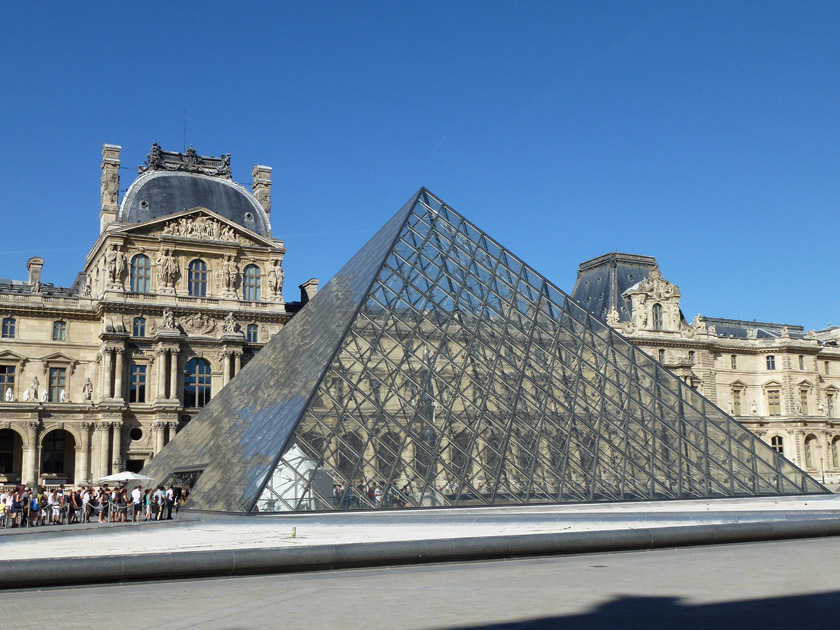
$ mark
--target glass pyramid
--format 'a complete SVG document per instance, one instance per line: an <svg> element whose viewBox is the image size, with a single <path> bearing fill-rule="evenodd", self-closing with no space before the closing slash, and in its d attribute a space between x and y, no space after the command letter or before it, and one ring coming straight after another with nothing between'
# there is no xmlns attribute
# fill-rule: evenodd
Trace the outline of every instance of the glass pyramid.
<svg viewBox="0 0 840 630"><path fill-rule="evenodd" d="M200 510L267 512L678 499L823 493L827 490L610 328L587 313L569 297L426 190L422 188L324 288L143 472L160 481L200 473L187 507Z"/></svg>

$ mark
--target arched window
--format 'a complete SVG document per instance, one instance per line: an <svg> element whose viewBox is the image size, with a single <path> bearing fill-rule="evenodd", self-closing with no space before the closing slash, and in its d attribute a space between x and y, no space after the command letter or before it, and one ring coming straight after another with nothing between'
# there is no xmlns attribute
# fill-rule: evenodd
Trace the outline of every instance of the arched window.
<svg viewBox="0 0 840 630"><path fill-rule="evenodd" d="M62 321L54 321L53 328L53 333L52 337L54 341L66 341L66 322Z"/></svg>
<svg viewBox="0 0 840 630"><path fill-rule="evenodd" d="M840 468L840 437L835 437L832 441L831 454L832 464L835 469Z"/></svg>
<svg viewBox="0 0 840 630"><path fill-rule="evenodd" d="M184 405L188 408L194 408L203 407L211 400L211 370L210 365L205 359L199 358L193 358L185 365L184 392Z"/></svg>
<svg viewBox="0 0 840 630"><path fill-rule="evenodd" d="M243 299L247 301L260 301L261 272L257 265L252 264L245 267L243 271Z"/></svg>
<svg viewBox="0 0 840 630"><path fill-rule="evenodd" d="M207 268L205 263L199 259L195 259L189 263L188 270L188 294L191 296L202 297L206 297L207 275Z"/></svg>
<svg viewBox="0 0 840 630"><path fill-rule="evenodd" d="M132 335L135 337L145 337L146 320L142 317L137 317L133 319Z"/></svg>
<svg viewBox="0 0 840 630"><path fill-rule="evenodd" d="M783 440L782 436L776 436L771 437L771 447L782 456L784 453Z"/></svg>
<svg viewBox="0 0 840 630"><path fill-rule="evenodd" d="M657 303L652 308L653 329L659 331L663 330L663 319L662 306Z"/></svg>
<svg viewBox="0 0 840 630"><path fill-rule="evenodd" d="M64 430L59 429L52 431L45 436L42 445L42 465L41 472L47 474L72 474L72 457L74 442L71 434ZM70 455L70 462L67 457L69 451Z"/></svg>
<svg viewBox="0 0 840 630"><path fill-rule="evenodd" d="M130 291L133 293L149 293L150 289L151 265L150 259L146 256L142 254L138 254L132 258L130 268Z"/></svg>
<svg viewBox="0 0 840 630"><path fill-rule="evenodd" d="M14 338L15 336L16 321L13 317L8 317L3 319L2 324L2 338Z"/></svg>
<svg viewBox="0 0 840 630"><path fill-rule="evenodd" d="M813 435L808 435L805 439L804 446L805 444L805 464L806 468L814 468L814 463L816 460L816 454L817 438Z"/></svg>

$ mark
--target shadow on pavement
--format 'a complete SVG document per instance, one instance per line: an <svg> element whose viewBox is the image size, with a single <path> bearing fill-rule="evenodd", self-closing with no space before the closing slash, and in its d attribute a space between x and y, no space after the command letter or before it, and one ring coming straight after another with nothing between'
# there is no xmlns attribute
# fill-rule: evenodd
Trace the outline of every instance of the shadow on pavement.
<svg viewBox="0 0 840 630"><path fill-rule="evenodd" d="M826 628L837 627L837 618L840 613L840 591L830 593L748 600L710 604L687 604L678 598L668 597L620 597L583 614L537 618L505 623L469 626L459 626L457 630L556 630L584 630L619 629L623 630L666 629L690 630L731 628L744 629L756 628L813 629L817 623Z"/></svg>

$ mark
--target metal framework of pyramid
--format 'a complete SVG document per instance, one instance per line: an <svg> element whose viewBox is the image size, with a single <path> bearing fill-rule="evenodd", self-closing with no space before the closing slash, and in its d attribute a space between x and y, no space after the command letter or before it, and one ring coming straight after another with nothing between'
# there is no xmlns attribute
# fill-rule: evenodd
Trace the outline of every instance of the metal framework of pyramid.
<svg viewBox="0 0 840 630"><path fill-rule="evenodd" d="M568 296L423 188L378 232L324 288L143 471L158 481L194 481L190 509L232 512L267 512L676 499L823 493L827 490L625 339L573 302Z"/></svg>

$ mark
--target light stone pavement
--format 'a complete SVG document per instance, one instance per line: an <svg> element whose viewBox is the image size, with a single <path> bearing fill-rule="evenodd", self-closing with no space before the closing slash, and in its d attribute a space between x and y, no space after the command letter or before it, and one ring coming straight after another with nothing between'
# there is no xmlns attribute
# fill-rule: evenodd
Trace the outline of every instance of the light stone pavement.
<svg viewBox="0 0 840 630"><path fill-rule="evenodd" d="M0 628L163 628L240 629L271 628L354 629L534 628L538 629L659 628L832 628L840 626L840 538L828 538L663 550L310 573L12 591L0 593Z"/></svg>

